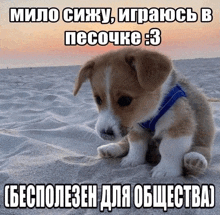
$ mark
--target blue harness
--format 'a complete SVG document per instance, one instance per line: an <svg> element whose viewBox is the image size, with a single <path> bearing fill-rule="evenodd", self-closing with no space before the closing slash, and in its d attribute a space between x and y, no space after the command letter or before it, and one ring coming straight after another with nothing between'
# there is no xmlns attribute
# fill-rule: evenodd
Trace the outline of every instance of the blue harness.
<svg viewBox="0 0 220 215"><path fill-rule="evenodd" d="M159 109L159 113L154 117L147 121L142 123L140 123L140 126L145 129L150 129L151 131L155 131L155 127L157 122L169 109L178 99L182 97L186 97L186 94L182 88L178 85L176 85L176 86L172 88L168 94L167 94L162 103Z"/></svg>

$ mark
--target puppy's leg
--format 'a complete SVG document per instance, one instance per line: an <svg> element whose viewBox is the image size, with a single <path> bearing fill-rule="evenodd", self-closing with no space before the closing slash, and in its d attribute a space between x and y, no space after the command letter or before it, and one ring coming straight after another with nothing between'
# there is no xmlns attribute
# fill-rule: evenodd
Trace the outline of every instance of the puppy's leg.
<svg viewBox="0 0 220 215"><path fill-rule="evenodd" d="M215 134L214 124L213 120L211 116L206 116L209 114L203 114L207 117L204 121L206 122L204 123L198 120L197 130L194 138L192 147L188 153L184 155L184 169L186 174L189 175L196 175L203 174L206 169L207 168L211 158L211 148L214 141L214 132Z"/></svg>
<svg viewBox="0 0 220 215"><path fill-rule="evenodd" d="M209 161L211 156L210 149L209 147L203 147L195 146L189 151L191 152L186 153L184 157L184 170L187 172L184 172L188 175L199 175L203 173L205 173L204 172L208 166Z"/></svg>
<svg viewBox="0 0 220 215"><path fill-rule="evenodd" d="M183 137L174 138L164 137L161 142L160 145L159 149L161 156L161 160L159 164L155 167L153 168L152 173L152 177L157 177L174 176L178 176L182 174L182 167L183 157L185 153L189 150L192 143L192 136L181 136Z"/></svg>
<svg viewBox="0 0 220 215"><path fill-rule="evenodd" d="M193 140L193 144L190 150L184 157L184 169L186 174L191 175L198 175L204 173L210 161L211 157L211 149L214 141L215 131L214 121L213 119L212 110L208 102L207 101L205 96L200 94L201 95L196 95L196 98L194 99L198 102L194 103L194 107L196 118L196 129Z"/></svg>
<svg viewBox="0 0 220 215"><path fill-rule="evenodd" d="M144 164L146 160L146 155L148 147L149 136L150 135L146 132L139 133L135 131L131 131L129 134L128 141L129 139L129 151L127 156L122 159L121 166L125 167L130 166L136 166L142 164Z"/></svg>
<svg viewBox="0 0 220 215"><path fill-rule="evenodd" d="M129 148L129 144L126 136L123 140L118 143L112 143L98 147L97 149L98 153L99 156L103 158L116 157L120 157L125 156L128 152Z"/></svg>

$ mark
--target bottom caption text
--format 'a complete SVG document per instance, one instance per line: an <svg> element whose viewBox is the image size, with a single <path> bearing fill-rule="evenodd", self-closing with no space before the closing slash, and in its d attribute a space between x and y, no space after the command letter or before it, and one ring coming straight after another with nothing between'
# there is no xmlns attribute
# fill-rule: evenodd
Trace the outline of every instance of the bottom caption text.
<svg viewBox="0 0 220 215"><path fill-rule="evenodd" d="M215 205L215 187L211 184L205 184L199 185L195 184L191 185L187 184L143 184L137 184L134 186L127 184L104 184L100 187L96 184L68 184L62 185L58 184L54 185L50 184L45 185L39 184L34 185L32 184L27 185L21 184L7 184L4 188L4 206L7 208L76 208L74 209L83 208L99 208L99 211L103 212L105 210L111 211L115 208L130 208L133 204L137 209L142 208L161 208L164 212L172 208L213 208Z"/></svg>

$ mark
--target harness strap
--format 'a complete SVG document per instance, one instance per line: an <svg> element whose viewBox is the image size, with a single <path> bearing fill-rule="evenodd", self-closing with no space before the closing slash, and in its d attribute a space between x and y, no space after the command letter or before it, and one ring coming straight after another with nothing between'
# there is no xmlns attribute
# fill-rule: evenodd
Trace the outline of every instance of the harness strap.
<svg viewBox="0 0 220 215"><path fill-rule="evenodd" d="M145 122L141 123L140 124L141 127L145 129L150 129L151 131L155 131L155 127L157 122L173 105L178 99L182 97L186 97L186 94L184 90L178 85L176 85L176 86L172 88L168 94L167 94L162 103L159 109L158 109L159 111L157 115L149 120Z"/></svg>

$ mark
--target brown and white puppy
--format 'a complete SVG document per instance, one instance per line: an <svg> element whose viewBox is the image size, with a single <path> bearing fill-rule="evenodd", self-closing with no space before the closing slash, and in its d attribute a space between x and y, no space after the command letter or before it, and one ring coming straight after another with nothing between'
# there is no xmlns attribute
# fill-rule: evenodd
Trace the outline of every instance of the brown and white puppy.
<svg viewBox="0 0 220 215"><path fill-rule="evenodd" d="M112 141L113 143L98 147L98 154L102 157L124 157L121 162L122 167L133 166L145 163L149 143L156 140L160 140L159 150L161 157L159 164L152 169L152 177L174 176L178 176L182 174L184 169L190 174L196 175L204 172L207 167L210 160L210 152L214 137L214 124L211 110L205 96L197 89L193 86L183 77L175 71L169 58L157 52L136 48L126 48L116 51L112 51L97 57L87 62L81 69L75 83L74 95L77 94L83 82L89 79L91 84L95 100L99 110L98 120L96 124L96 131L103 139ZM186 97L179 98L173 105L157 122L155 128L155 132L151 132L147 129L141 128L140 123L148 120L157 115L160 106L164 98L168 93L177 83L186 92Z"/></svg>

